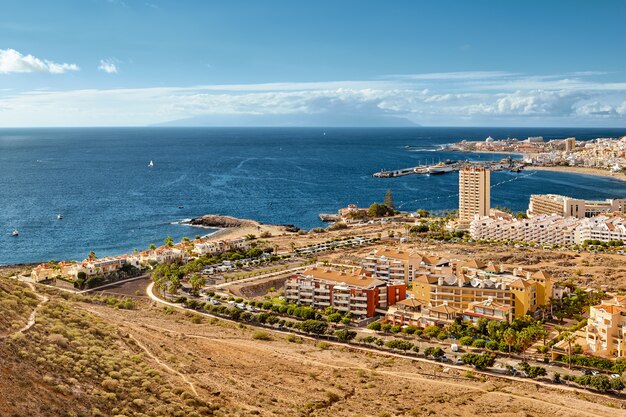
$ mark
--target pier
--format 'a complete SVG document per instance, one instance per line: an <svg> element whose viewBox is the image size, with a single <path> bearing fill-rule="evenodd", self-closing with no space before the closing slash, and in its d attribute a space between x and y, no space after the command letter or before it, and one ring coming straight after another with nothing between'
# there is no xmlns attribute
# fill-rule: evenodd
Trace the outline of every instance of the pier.
<svg viewBox="0 0 626 417"><path fill-rule="evenodd" d="M432 165L420 165L412 167L393 170L382 170L373 174L373 177L380 178L391 178L415 174L435 175L458 171L462 168L471 166L487 168L491 171L496 171L509 170L515 172L519 172L525 165L523 162L514 160L510 158L506 158L500 161L455 161L449 160Z"/></svg>

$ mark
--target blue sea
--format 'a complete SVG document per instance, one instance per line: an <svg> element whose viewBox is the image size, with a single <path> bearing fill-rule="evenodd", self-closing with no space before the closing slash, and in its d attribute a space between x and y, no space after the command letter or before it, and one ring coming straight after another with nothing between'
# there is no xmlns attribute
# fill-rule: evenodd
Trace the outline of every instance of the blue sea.
<svg viewBox="0 0 626 417"><path fill-rule="evenodd" d="M437 151L438 146L462 140L481 140L490 135L495 138L541 136L547 139L574 136L580 139L623 136L625 129L418 128L369 129L329 128L91 128L87 129L0 129L0 264L83 258L93 249L98 256L114 255L148 247L150 243L160 244L167 235L178 239L208 232L175 223L181 220L209 213L215 213L254 219L268 223L291 224L307 229L320 226L319 213L332 212L352 202L364 207L373 202L382 202L386 190L391 188L397 206L404 210L456 209L458 173L430 177L417 175L388 179L373 178L372 173L381 169L393 169L450 159L501 159L503 155L470 154ZM492 206L505 206L515 210L525 210L531 193L561 193L582 198L626 197L626 183L604 178L554 172L492 173ZM21 232L19 238L9 236L15 227ZM60 211L64 217L60 222L56 217ZM147 166L150 160L154 161L153 169Z"/></svg>

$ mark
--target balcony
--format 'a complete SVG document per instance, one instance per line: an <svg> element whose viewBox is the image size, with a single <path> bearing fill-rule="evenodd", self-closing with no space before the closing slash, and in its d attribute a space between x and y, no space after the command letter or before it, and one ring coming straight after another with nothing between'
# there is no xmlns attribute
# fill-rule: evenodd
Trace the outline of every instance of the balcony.
<svg viewBox="0 0 626 417"><path fill-rule="evenodd" d="M367 308L367 303L350 303L351 307L356 308Z"/></svg>

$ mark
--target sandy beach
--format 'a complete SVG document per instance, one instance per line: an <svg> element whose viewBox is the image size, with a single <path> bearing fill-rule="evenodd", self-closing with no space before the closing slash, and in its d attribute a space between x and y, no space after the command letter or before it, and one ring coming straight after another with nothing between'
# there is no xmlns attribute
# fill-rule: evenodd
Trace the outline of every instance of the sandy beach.
<svg viewBox="0 0 626 417"><path fill-rule="evenodd" d="M599 176L617 179L617 180L626 181L626 175L623 173L616 173L601 169L595 168L578 167L562 166L529 166L524 169L526 170L549 171L562 172Z"/></svg>

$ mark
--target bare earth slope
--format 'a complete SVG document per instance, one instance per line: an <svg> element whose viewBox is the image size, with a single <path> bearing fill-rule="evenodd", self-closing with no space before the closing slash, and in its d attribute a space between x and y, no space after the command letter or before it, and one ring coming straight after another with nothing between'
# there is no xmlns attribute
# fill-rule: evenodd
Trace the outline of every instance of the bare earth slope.
<svg viewBox="0 0 626 417"><path fill-rule="evenodd" d="M134 310L121 310L90 299L48 292L50 301L39 308L35 325L20 336L11 337L0 343L0 415L5 416L171 416L217 415L222 416L524 416L621 416L626 402L613 398L487 377L466 378L462 371L396 358L335 346L319 348L314 342L298 338L290 343L283 334L271 334L271 341L253 340L255 329L157 306L141 299Z"/></svg>

